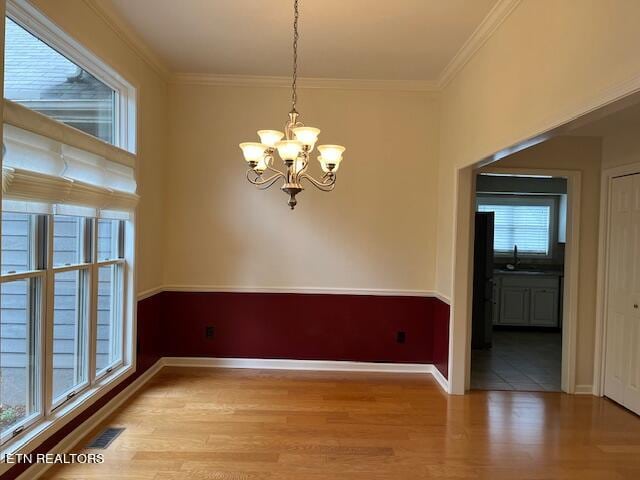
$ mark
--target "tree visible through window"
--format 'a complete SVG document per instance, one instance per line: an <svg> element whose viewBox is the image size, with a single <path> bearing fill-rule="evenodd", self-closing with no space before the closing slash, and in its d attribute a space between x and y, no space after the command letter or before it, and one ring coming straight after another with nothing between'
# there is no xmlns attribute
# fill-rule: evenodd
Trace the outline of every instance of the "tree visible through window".
<svg viewBox="0 0 640 480"><path fill-rule="evenodd" d="M76 128L112 144L115 142L114 127L116 92L111 88L18 25L7 17L5 27L5 56L4 97Z"/></svg>

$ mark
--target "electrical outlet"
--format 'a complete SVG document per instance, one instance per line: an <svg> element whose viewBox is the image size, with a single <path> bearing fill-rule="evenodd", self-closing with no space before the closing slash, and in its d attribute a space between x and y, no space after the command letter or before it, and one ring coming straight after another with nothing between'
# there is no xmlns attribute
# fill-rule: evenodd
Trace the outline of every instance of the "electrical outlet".
<svg viewBox="0 0 640 480"><path fill-rule="evenodd" d="M206 326L205 331L205 337L208 338L213 338L214 336L214 327L212 326Z"/></svg>
<svg viewBox="0 0 640 480"><path fill-rule="evenodd" d="M406 339L406 333L403 331L398 331L396 337L397 343L404 344Z"/></svg>

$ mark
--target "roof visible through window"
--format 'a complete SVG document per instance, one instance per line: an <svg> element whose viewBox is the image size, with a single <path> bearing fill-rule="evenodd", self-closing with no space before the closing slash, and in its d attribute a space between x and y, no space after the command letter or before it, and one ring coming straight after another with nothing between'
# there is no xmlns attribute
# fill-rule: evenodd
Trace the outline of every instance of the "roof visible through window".
<svg viewBox="0 0 640 480"><path fill-rule="evenodd" d="M5 54L4 97L85 132L109 143L115 144L115 119L116 91L74 63L7 17L5 28Z"/></svg>

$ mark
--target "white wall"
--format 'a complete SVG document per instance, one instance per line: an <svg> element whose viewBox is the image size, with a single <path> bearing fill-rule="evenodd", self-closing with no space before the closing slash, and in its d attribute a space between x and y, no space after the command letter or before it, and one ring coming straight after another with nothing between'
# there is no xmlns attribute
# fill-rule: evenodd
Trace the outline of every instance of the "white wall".
<svg viewBox="0 0 640 480"><path fill-rule="evenodd" d="M452 294L454 237L454 206L456 195L455 172L459 168L471 165L494 153L572 119L591 106L613 99L624 91L628 82L636 84L640 70L640 57L636 50L640 37L637 21L640 16L640 2L632 0L583 0L576 7L576 2L565 0L523 0L443 92L442 105L439 186L437 289L445 294Z"/></svg>
<svg viewBox="0 0 640 480"><path fill-rule="evenodd" d="M437 185L438 104L431 93L362 90L300 89L298 109L305 124L321 128L320 143L338 143L347 147L334 192L324 194L310 185L299 196L295 211L288 210L286 195L277 188L261 192L245 180L246 165L237 143L244 141L257 141L256 130L265 128L282 129L290 106L290 89L273 87L233 87L175 84L170 88L170 163L166 181L166 256L165 285L196 286L432 290L435 276Z"/></svg>
<svg viewBox="0 0 640 480"><path fill-rule="evenodd" d="M607 133L603 138L603 160L602 165L603 169L636 163L640 163L640 122L631 122L624 125L620 125L617 131Z"/></svg>

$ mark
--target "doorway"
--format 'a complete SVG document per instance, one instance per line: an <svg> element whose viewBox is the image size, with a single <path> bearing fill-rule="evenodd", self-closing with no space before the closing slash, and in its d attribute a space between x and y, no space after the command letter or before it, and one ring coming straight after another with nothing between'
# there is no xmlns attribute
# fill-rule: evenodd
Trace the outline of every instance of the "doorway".
<svg viewBox="0 0 640 480"><path fill-rule="evenodd" d="M515 173L480 171L476 178L475 199L475 215L470 388L484 390L543 391L560 392L562 384L564 271L567 230L568 187L566 178L550 175L526 175Z"/></svg>

